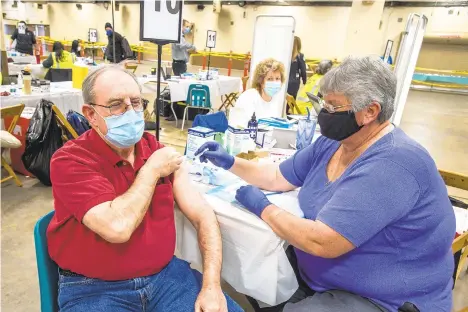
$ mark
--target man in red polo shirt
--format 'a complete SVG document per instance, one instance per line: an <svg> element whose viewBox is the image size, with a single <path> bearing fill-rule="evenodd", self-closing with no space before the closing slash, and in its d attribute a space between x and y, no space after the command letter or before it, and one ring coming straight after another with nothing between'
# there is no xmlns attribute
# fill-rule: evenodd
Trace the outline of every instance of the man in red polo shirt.
<svg viewBox="0 0 468 312"><path fill-rule="evenodd" d="M234 301L222 293L220 285L220 272L222 260L222 248L219 228L213 211L191 184L186 170L182 164L183 158L173 148L165 147L150 134L144 132L143 108L140 88L134 76L119 67L110 66L98 69L89 75L83 83L84 104L82 111L93 129L66 144L55 153L51 161L51 179L53 186L55 214L48 228L48 243L50 256L59 266L59 288L58 303L61 311L110 311L114 312L125 311L201 311L243 311ZM204 260L204 275L192 270L187 262L177 259L174 255L175 246L174 201L198 231L200 250Z"/></svg>

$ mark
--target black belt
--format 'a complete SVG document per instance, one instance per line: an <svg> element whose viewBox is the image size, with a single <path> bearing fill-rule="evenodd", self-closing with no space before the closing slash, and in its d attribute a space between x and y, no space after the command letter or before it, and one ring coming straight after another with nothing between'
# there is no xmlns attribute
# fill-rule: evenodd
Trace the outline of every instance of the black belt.
<svg viewBox="0 0 468 312"><path fill-rule="evenodd" d="M73 272L69 270L65 270L60 268L58 270L60 275L66 276L69 277L84 277L83 275Z"/></svg>
<svg viewBox="0 0 468 312"><path fill-rule="evenodd" d="M187 62L183 60L173 60L174 63L177 63L186 64Z"/></svg>

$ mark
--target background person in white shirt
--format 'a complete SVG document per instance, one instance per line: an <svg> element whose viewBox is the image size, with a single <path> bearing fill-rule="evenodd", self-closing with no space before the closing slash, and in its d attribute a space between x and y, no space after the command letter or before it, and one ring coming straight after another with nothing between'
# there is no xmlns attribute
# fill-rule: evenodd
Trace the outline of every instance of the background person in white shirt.
<svg viewBox="0 0 468 312"><path fill-rule="evenodd" d="M273 100L275 96L281 89L285 81L285 69L282 63L272 58L269 58L262 61L256 66L252 82L252 88L241 94L235 104L234 115L232 110L230 116L230 124L235 122L235 126L240 126L247 127L247 124L255 111L256 118L272 117L274 109L273 104Z"/></svg>

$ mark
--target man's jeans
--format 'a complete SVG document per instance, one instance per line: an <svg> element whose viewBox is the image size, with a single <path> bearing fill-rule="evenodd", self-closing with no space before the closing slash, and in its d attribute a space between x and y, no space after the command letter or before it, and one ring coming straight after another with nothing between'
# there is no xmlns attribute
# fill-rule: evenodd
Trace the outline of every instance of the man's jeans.
<svg viewBox="0 0 468 312"><path fill-rule="evenodd" d="M59 276L59 289L58 302L60 311L67 312L109 312L132 311L183 312L194 311L194 305L201 287L201 274L197 271L191 269L188 263L175 257L174 256L170 263L160 272L155 275L114 282L82 277L75 277ZM227 304L229 312L243 311L241 307L226 295Z"/></svg>

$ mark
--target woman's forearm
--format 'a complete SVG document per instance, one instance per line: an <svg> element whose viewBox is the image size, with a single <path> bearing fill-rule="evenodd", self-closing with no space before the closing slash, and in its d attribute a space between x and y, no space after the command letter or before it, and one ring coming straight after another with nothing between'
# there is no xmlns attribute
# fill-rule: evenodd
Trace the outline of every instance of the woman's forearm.
<svg viewBox="0 0 468 312"><path fill-rule="evenodd" d="M263 164L255 162L249 161L236 157L234 164L230 170L230 171L244 180L248 183L255 186L259 187L261 189L271 191L286 191L285 186L289 186L284 182L286 182L282 176L279 172L279 166L276 164ZM286 190L290 190L289 188Z"/></svg>

